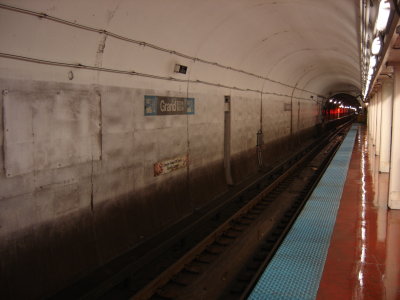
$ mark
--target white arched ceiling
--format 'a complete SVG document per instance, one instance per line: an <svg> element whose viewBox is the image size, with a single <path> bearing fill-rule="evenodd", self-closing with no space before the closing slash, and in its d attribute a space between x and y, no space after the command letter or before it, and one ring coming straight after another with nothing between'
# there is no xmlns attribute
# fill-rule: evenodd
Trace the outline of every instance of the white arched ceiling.
<svg viewBox="0 0 400 300"><path fill-rule="evenodd" d="M131 70L152 75L190 80L205 81L226 86L274 92L278 90L290 90L295 86L326 97L331 90L360 89L359 51L359 0L167 0L115 0L87 1L43 0L38 1L8 0L1 3L15 7L45 14L78 24L105 30L124 37L120 39L30 15L8 10L3 7L0 11L0 34L3 38L0 52L53 61L75 64L81 64L119 70ZM188 58L133 43L125 38L146 42L167 50L175 51L188 56ZM176 62L189 65L188 75L173 74L173 67ZM121 82L121 75L96 75L108 83ZM253 74L246 74L189 58L197 58ZM283 83L283 88L275 83L271 83L269 79Z"/></svg>

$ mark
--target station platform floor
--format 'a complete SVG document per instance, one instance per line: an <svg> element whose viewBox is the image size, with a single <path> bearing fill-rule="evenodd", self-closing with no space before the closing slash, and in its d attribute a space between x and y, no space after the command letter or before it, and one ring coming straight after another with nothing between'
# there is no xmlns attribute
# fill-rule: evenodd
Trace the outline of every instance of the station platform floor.
<svg viewBox="0 0 400 300"><path fill-rule="evenodd" d="M400 299L400 210L391 210L387 208L388 174L379 172L379 157L375 155L374 147L371 143L365 125L354 123L352 127L310 199L274 257L250 295L248 299L316 299L320 300L331 299L383 299L387 300Z"/></svg>

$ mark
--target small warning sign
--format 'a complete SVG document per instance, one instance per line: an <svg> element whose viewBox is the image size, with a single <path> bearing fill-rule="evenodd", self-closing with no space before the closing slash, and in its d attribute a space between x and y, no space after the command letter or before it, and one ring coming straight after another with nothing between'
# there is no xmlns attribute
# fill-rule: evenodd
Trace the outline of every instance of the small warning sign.
<svg viewBox="0 0 400 300"><path fill-rule="evenodd" d="M154 175L155 177L161 175L169 173L178 169L186 167L188 163L188 157L189 156L185 155L184 156L178 157L160 162L155 163L154 166Z"/></svg>

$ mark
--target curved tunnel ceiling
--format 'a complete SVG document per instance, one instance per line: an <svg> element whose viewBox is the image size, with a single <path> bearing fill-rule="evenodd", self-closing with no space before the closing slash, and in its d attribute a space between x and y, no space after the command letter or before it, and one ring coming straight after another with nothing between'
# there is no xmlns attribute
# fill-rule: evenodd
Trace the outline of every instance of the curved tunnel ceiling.
<svg viewBox="0 0 400 300"><path fill-rule="evenodd" d="M359 92L360 88L359 47L359 0L244 0L240 1L224 0L150 0L55 1L45 0L37 1L9 0L2 3L15 7L45 14L78 24L106 30L122 37L156 45L147 52L156 53L158 46L171 52L162 55L174 56L174 51L187 55L189 59L179 56L174 60L189 64L188 80L219 80L227 86L239 86L247 89L257 78L256 88L263 90L272 89L258 79L269 79L325 96L342 90ZM26 23L18 19L18 24L13 24L13 16L18 13L2 7L0 13L8 32L14 26L20 27L6 45L1 46L1 52L21 55L36 58L121 69L131 69L153 75L162 76L175 75L166 67L160 67L166 63L166 58L158 58L145 55L138 45L132 46L122 39L102 38L99 33L83 32L82 28L66 29L67 25L49 20L28 20L29 16L24 16ZM230 68L247 72L245 78L229 72ZM192 57L218 64L205 67ZM32 22L42 22L34 32L27 30ZM8 35L2 25L1 34ZM99 57L100 46L104 50ZM221 71L219 66L229 67ZM47 28L51 22L52 29Z"/></svg>

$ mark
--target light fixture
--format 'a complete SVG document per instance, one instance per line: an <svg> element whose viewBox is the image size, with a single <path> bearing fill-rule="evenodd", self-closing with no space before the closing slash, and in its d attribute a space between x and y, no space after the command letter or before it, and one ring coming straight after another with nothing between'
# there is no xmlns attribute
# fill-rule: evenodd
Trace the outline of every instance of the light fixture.
<svg viewBox="0 0 400 300"><path fill-rule="evenodd" d="M369 67L372 68L376 66L377 60L376 56L371 56L370 59Z"/></svg>
<svg viewBox="0 0 400 300"><path fill-rule="evenodd" d="M382 44L381 40L379 36L378 36L373 40L371 48L371 53L374 55L378 55L381 49Z"/></svg>
<svg viewBox="0 0 400 300"><path fill-rule="evenodd" d="M174 71L176 73L186 74L187 72L188 67L183 65L177 64L175 64Z"/></svg>
<svg viewBox="0 0 400 300"><path fill-rule="evenodd" d="M390 1L388 0L381 0L379 6L378 16L376 20L376 30L380 31L384 31L386 29L390 14L390 6L391 8Z"/></svg>
<svg viewBox="0 0 400 300"><path fill-rule="evenodd" d="M374 72L374 69L370 67L368 72L368 76L372 75L370 76L372 76Z"/></svg>

